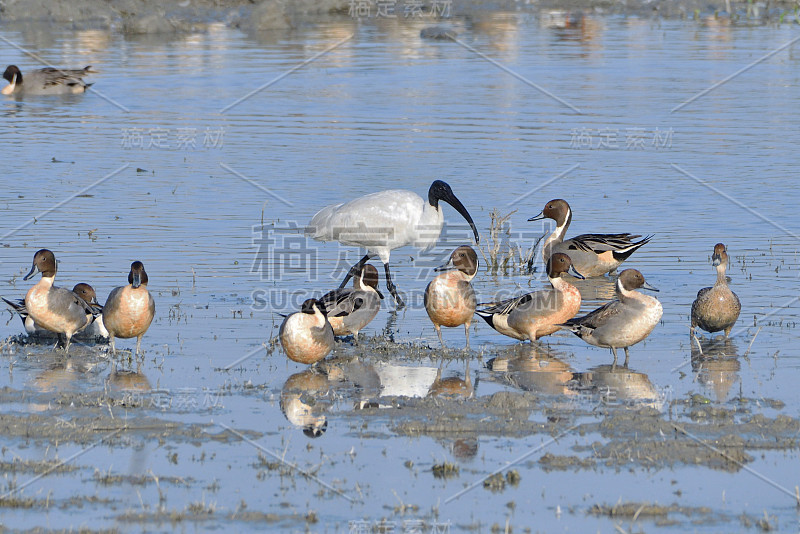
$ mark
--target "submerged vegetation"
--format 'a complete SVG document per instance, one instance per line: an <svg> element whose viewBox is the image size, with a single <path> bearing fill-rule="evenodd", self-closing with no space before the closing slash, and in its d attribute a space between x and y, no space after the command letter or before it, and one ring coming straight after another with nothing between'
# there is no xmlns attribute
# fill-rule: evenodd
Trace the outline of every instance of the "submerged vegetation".
<svg viewBox="0 0 800 534"><path fill-rule="evenodd" d="M540 242L546 234L539 235L526 249L521 239L525 234L512 234L509 220L518 210L503 214L495 207L490 214L490 223L488 239L482 240L484 244L477 247L483 256L488 272L494 275L516 273L531 274L537 271L535 265Z"/></svg>

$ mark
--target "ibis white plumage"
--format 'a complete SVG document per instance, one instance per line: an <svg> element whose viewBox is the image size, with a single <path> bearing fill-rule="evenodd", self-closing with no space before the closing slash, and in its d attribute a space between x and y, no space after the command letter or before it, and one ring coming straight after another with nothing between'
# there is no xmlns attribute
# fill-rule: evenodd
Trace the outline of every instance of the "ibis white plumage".
<svg viewBox="0 0 800 534"><path fill-rule="evenodd" d="M359 273L363 265L373 257L378 256L384 266L387 288L396 300L398 307L404 306L391 279L389 267L390 254L392 250L408 245L423 249L430 249L438 240L444 221L439 202L444 201L454 207L465 219L472 229L477 243L479 239L478 233L470 214L454 194L450 186L442 180L436 180L431 184L426 201L414 192L403 190L387 190L369 194L345 203L327 206L319 211L312 219L304 231L307 236L320 241L337 241L345 245L365 248L367 253L349 272L340 287L344 287L353 275Z"/></svg>

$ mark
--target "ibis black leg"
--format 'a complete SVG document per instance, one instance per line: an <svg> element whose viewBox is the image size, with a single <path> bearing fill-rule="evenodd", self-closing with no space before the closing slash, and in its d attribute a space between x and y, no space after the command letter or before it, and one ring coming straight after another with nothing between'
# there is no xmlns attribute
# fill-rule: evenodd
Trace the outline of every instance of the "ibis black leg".
<svg viewBox="0 0 800 534"><path fill-rule="evenodd" d="M396 290L395 286L392 281L388 263L384 264L386 279L386 284L387 288L391 294L394 298L397 304L397 308L400 309L404 307L405 305L403 301L398 294Z"/></svg>
<svg viewBox="0 0 800 534"><path fill-rule="evenodd" d="M361 271L364 265L365 265L373 255L367 254L349 270L345 278L339 287L340 289L345 287L352 277L357 276Z"/></svg>

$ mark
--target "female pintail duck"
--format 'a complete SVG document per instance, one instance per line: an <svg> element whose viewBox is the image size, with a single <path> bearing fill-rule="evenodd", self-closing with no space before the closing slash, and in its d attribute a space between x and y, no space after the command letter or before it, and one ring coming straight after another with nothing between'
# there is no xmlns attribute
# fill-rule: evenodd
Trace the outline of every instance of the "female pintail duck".
<svg viewBox="0 0 800 534"><path fill-rule="evenodd" d="M699 327L706 331L711 333L723 330L727 339L741 311L741 306L738 296L727 287L726 270L729 260L725 245L719 242L715 245L712 257L712 266L716 268L717 278L713 287L702 288L698 293L691 309L691 325L690 330L691 336L695 338L695 328Z"/></svg>
<svg viewBox="0 0 800 534"><path fill-rule="evenodd" d="M109 337L102 323L102 307L97 303L95 290L91 285L84 283L79 283L74 286L72 290L75 294L84 300L93 310L93 319L90 325L80 332L76 333L76 337ZM3 298L2 300L9 306L11 310L19 315L23 323L24 328L27 334L32 335L50 334L50 331L38 326L29 314L25 305L25 300L21 299L14 301Z"/></svg>
<svg viewBox="0 0 800 534"><path fill-rule="evenodd" d="M659 291L647 283L643 275L636 269L625 269L619 276L616 282L616 299L582 317L571 319L563 325L589 344L601 347L611 348L614 358L614 366L617 361L617 348L625 348L625 364L627 368L629 357L628 348L646 338L660 320L663 312L660 302L654 298L635 291L637 288Z"/></svg>
<svg viewBox="0 0 800 534"><path fill-rule="evenodd" d="M25 75L24 80L20 69L14 65L10 65L5 70L3 76L10 84L0 91L5 95L19 94L40 95L62 95L83 93L91 85L84 82L82 78L91 73L95 73L90 66L80 69L62 69L49 67L33 71Z"/></svg>
<svg viewBox="0 0 800 534"><path fill-rule="evenodd" d="M115 352L115 337L124 339L136 337L137 341L135 354L139 354L143 335L148 329L154 317L155 311L154 299L147 289L149 278L141 261L133 261L128 276L128 285L115 288L110 293L103 308L103 322L108 334L113 355Z"/></svg>
<svg viewBox="0 0 800 534"><path fill-rule="evenodd" d="M336 336L343 336L352 334L357 342L359 331L372 321L380 309L383 296L377 288L379 282L378 271L374 266L367 264L362 267L358 277L354 277L352 289L336 289L323 296L320 300L326 308L326 314Z"/></svg>
<svg viewBox="0 0 800 534"><path fill-rule="evenodd" d="M476 252L470 246L461 246L453 251L447 263L434 269L438 272L445 271L428 284L424 296L424 305L438 335L441 345L445 347L440 326L453 327L464 325L466 337L466 349L469 349L469 329L477 306L477 302L471 282L477 272L479 263Z"/></svg>
<svg viewBox="0 0 800 534"><path fill-rule="evenodd" d="M556 252L565 253L569 255L577 271L586 277L592 277L601 276L614 270L634 252L650 240L652 235L636 242L631 241L642 236L627 233L617 234L584 234L564 241L564 236L571 222L572 216L571 208L565 200L555 199L548 202L540 214L528 220L533 221L548 218L556 221L557 227L546 240L542 249L543 258L546 263L552 254Z"/></svg>
<svg viewBox="0 0 800 534"><path fill-rule="evenodd" d="M476 311L490 326L502 334L522 341L527 340L533 341L543 336L552 334L560 329L560 324L573 317L580 309L581 295L578 289L560 276L564 273L568 273L577 278L585 278L574 267L569 256L562 253L554 253L547 262L548 276L551 288L530 293L504 301L487 308Z"/></svg>
<svg viewBox="0 0 800 534"><path fill-rule="evenodd" d="M28 280L38 273L42 274L40 281L28 290L24 300L25 308L30 318L40 327L56 333L61 341L62 335L67 336L64 351L68 352L71 339L74 334L82 330L92 322L94 312L90 305L72 291L67 289L54 286L54 280L57 270L56 260L54 255L50 250L42 249L35 253L31 270L23 279Z"/></svg>
<svg viewBox="0 0 800 534"><path fill-rule="evenodd" d="M309 299L303 302L301 310L286 317L279 330L279 336L281 344L288 357L295 362L312 365L324 359L332 350L334 346L334 334L333 329L327 319L324 304L315 299Z"/></svg>

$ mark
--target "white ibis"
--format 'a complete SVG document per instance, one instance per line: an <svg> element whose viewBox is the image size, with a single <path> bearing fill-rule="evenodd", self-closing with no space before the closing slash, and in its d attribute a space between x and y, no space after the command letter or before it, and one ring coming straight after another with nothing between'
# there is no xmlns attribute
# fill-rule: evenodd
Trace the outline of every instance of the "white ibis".
<svg viewBox="0 0 800 534"><path fill-rule="evenodd" d="M397 302L398 309L405 306L392 281L389 268L390 254L392 250L408 245L425 250L430 248L437 242L444 221L439 201L447 202L461 214L473 229L476 244L479 240L478 233L470 214L454 194L450 186L442 180L436 180L430 186L427 201L415 193L407 190L386 190L366 195L342 204L330 205L320 210L311 220L305 231L307 236L320 241L337 241L345 245L367 248L367 254L351 268L340 287L344 287L351 277L361 272L362 266L373 257L378 256L384 266L387 288Z"/></svg>

